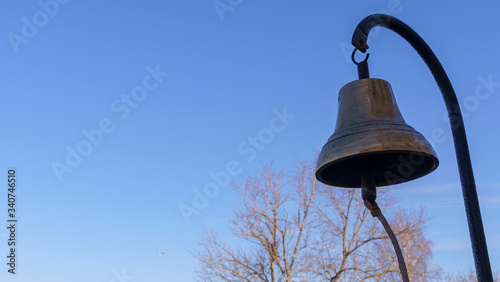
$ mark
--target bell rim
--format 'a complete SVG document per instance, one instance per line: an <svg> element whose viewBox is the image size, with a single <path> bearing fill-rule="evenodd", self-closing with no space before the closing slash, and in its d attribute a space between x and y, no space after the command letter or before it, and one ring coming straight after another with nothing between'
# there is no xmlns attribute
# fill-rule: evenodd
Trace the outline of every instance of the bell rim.
<svg viewBox="0 0 500 282"><path fill-rule="evenodd" d="M411 181L422 177L431 173L436 170L439 166L439 160L437 156L434 152L427 152L411 150L381 150L379 151L366 152L342 157L331 161L325 162L316 168L315 172L315 176L317 180L324 184L331 186L342 188L361 188L361 185L345 185L338 182L328 180L322 177L322 173L327 169L338 163L343 162L357 158L388 153L401 155L406 154L411 155L412 153L425 155L424 156L431 160L433 165L427 168L424 173L420 173L409 177L405 177L403 181L396 181L392 183L388 183L386 184L378 182L376 184L377 187L381 187L399 184Z"/></svg>

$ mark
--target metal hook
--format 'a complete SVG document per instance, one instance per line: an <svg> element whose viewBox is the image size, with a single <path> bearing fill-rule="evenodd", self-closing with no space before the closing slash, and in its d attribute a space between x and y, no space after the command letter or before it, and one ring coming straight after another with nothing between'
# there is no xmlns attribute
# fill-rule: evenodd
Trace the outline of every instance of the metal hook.
<svg viewBox="0 0 500 282"><path fill-rule="evenodd" d="M356 51L360 50L357 48L355 48L352 53L351 58L354 64L357 65L361 63L367 62L368 59L370 54L368 53L367 53L365 58L364 60L360 62L356 62L355 57L354 58Z"/></svg>
<svg viewBox="0 0 500 282"><path fill-rule="evenodd" d="M358 49L359 48L355 48L352 53L351 58L353 62L357 67L358 71L358 75L359 79L369 78L369 74L368 65L367 61L369 57L369 53L367 53L365 58L363 61L359 62L358 63L355 59L355 54Z"/></svg>

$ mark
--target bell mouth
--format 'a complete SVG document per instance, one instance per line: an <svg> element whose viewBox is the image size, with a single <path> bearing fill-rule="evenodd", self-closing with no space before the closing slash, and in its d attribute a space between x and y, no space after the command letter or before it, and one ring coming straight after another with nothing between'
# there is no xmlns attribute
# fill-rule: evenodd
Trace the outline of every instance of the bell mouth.
<svg viewBox="0 0 500 282"><path fill-rule="evenodd" d="M438 166L439 162L436 156L431 154L419 151L396 151L392 150L354 155L341 158L325 163L319 167L316 172L316 178L321 182L328 185L347 188L361 188L361 176L364 171L369 171L374 175L376 186L380 187L402 183L416 179L426 175L435 170Z"/></svg>
<svg viewBox="0 0 500 282"><path fill-rule="evenodd" d="M439 163L436 153L425 138L411 127L405 124L397 127L368 127L363 130L347 133L334 133L322 150L318 157L317 164L316 178L326 184L340 187L361 188L361 175L363 171L370 171L375 177L376 186L384 186L397 184L413 180L428 174L436 169Z"/></svg>

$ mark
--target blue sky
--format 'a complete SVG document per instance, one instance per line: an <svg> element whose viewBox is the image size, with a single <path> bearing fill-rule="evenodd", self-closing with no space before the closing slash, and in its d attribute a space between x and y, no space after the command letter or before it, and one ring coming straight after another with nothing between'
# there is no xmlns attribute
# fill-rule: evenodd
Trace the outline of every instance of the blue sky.
<svg viewBox="0 0 500 282"><path fill-rule="evenodd" d="M354 28L361 19L374 12L389 13L401 19L417 31L434 51L447 71L463 108L492 267L500 269L500 224L496 217L500 204L498 165L498 111L500 87L498 17L500 6L496 1L466 2L448 1L332 1L212 1L108 1L42 0L38 1L3 1L0 5L0 48L2 105L0 109L0 128L3 133L0 164L6 179L9 167L17 170L17 275L8 274L6 265L0 266L0 281L19 281L192 281L196 263L188 251L196 247L197 236L203 233L202 226L224 230L224 220L231 212L235 194L229 189L214 191L208 203L198 202L199 213L189 217L189 225L179 210L182 205L193 206L193 198L221 171L231 172L237 181L243 171L253 172L273 160L275 166L290 166L295 156L310 160L333 132L337 113L337 97L340 87L358 78L356 69L348 57L352 49L349 44ZM432 142L440 160L440 167L430 175L395 188L408 206L424 206L434 219L428 233L435 245L434 262L447 271L467 269L473 264L453 145L441 95L428 69L409 45L391 31L384 29L370 33L370 76L390 81L404 119ZM7 196L5 191L0 194L0 255L7 256ZM213 4L225 5L228 10L217 12ZM263 141L252 148L252 137Z"/></svg>

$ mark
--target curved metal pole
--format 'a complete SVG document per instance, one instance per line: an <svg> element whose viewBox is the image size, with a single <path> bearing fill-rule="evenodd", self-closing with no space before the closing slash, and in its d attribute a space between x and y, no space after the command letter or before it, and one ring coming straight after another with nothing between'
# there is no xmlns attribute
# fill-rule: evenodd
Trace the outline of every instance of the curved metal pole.
<svg viewBox="0 0 500 282"><path fill-rule="evenodd" d="M416 32L403 22L392 16L383 14L374 14L363 19L357 26L352 39L352 44L358 49L364 53L368 49L367 40L368 35L371 29L376 26L381 26L389 29L395 32L405 39L418 53L429 68L437 83L442 93L449 116L455 148L468 224L474 259L477 277L479 281L493 281L493 279L482 221L470 157L466 135L461 112L455 92L447 75L441 64L433 52L427 44Z"/></svg>

